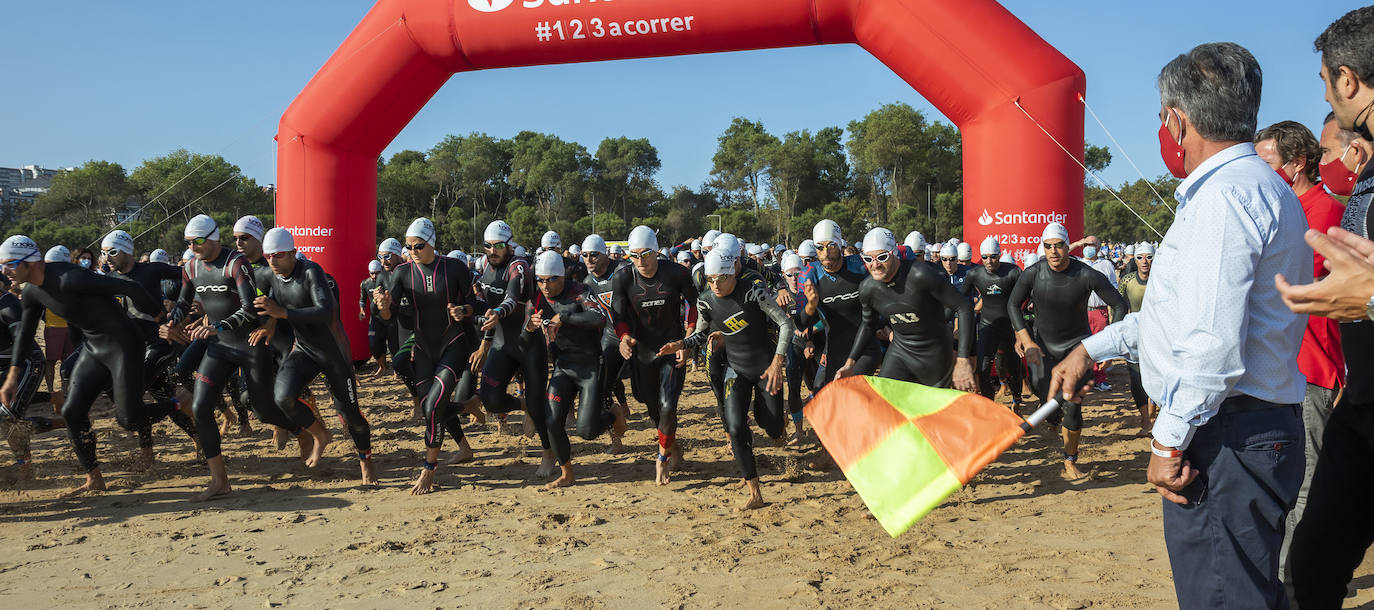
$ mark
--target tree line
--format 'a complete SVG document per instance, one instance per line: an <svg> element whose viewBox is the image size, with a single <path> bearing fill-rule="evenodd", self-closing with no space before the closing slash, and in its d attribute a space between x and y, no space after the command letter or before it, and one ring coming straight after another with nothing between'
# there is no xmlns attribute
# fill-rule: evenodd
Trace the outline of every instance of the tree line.
<svg viewBox="0 0 1374 610"><path fill-rule="evenodd" d="M656 179L662 165L656 147L646 138L607 137L594 150L552 134L524 131L507 140L480 133L446 136L427 151L404 150L378 160L377 238L399 237L413 218L426 215L438 225L440 248L472 249L489 221L502 217L513 227L518 242L536 246L544 230L555 230L569 243L593 232L621 240L634 225L644 224L659 230L664 244L689 239L719 225L749 241L796 244L810 236L810 228L823 217L836 220L847 235L861 236L870 226L884 225L901 234L914 229L934 238L963 235L961 139L955 126L932 120L907 104L892 102L846 125L774 134L760 121L736 116L718 137L709 175L698 187L676 185L666 188ZM271 222L274 196L222 157L179 150L147 160L129 173L112 161L93 161L53 178L52 190L4 221L8 233L25 232L43 244L87 245L109 230L120 213L142 208L139 219L121 227L137 237L140 247L180 251L183 222L196 213L209 213L227 227L238 216L251 213ZM1164 233L1172 219L1174 178L1162 177L1120 185L1116 190L1131 210L1089 178L1084 201L1088 231L1113 242L1158 239L1130 210ZM1098 172L1112 161L1106 147L1088 146L1084 163Z"/></svg>

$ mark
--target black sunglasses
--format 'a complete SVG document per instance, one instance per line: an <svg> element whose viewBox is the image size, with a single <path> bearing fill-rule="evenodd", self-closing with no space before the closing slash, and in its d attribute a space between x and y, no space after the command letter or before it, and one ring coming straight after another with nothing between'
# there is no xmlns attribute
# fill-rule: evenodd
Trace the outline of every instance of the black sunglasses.
<svg viewBox="0 0 1374 610"><path fill-rule="evenodd" d="M553 277L539 278L535 279L536 283L543 284L554 282L556 280L560 280L564 278L557 276L551 276Z"/></svg>
<svg viewBox="0 0 1374 610"><path fill-rule="evenodd" d="M874 256L869 256L865 254L860 256L864 263L883 262L888 262L891 252L884 251Z"/></svg>
<svg viewBox="0 0 1374 610"><path fill-rule="evenodd" d="M420 251L424 249L428 246L428 242L420 242L415 244L407 244L403 246L403 248L412 251Z"/></svg>
<svg viewBox="0 0 1374 610"><path fill-rule="evenodd" d="M253 237L250 235L245 234L241 235L237 235L234 237L235 241L240 243L249 241Z"/></svg>
<svg viewBox="0 0 1374 610"><path fill-rule="evenodd" d="M592 259L600 257L602 254L598 252L585 252L580 255L584 258Z"/></svg>
<svg viewBox="0 0 1374 610"><path fill-rule="evenodd" d="M941 257L941 261L945 262L949 262L956 261L956 258L946 257Z"/></svg>

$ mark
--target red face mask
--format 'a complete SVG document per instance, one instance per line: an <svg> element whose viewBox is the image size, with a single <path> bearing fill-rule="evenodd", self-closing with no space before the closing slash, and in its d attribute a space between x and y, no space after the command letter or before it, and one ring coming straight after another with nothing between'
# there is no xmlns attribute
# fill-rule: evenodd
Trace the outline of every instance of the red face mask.
<svg viewBox="0 0 1374 610"><path fill-rule="evenodd" d="M1348 146L1341 156L1328 163L1318 165L1321 178L1326 187L1334 194L1340 196L1350 196L1353 192L1358 176L1357 172L1352 170L1345 165L1343 161L1344 157L1352 148Z"/></svg>
<svg viewBox="0 0 1374 610"><path fill-rule="evenodd" d="M1184 150L1180 141L1176 141L1167 128L1173 112L1169 110L1169 114L1159 130L1159 135L1161 154L1166 166L1172 175L1180 179L1188 177L1184 167Z"/></svg>
<svg viewBox="0 0 1374 610"><path fill-rule="evenodd" d="M1296 180L1296 173L1291 177L1287 175L1283 169L1283 166L1279 166L1281 167L1275 169L1276 173L1283 179L1285 183L1292 187Z"/></svg>

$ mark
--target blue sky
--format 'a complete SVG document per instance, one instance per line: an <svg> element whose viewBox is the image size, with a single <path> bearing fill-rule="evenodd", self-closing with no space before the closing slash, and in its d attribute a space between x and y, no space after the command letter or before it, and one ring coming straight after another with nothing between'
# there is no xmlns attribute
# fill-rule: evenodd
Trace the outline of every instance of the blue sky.
<svg viewBox="0 0 1374 610"><path fill-rule="evenodd" d="M74 166L92 158L118 161L131 171L144 159L178 148L223 155L262 184L275 182L273 135L281 112L373 4L366 0L239 0L213 3L161 0L130 3L84 0L68 2L14 2L4 8L5 32L0 41L5 67L0 87L0 166ZM903 101L939 118L933 108L878 61L854 45L833 46L476 72L456 76L394 141L385 154L408 148L426 150L446 135L479 131L505 138L525 129L549 132L592 149L606 136L647 137L658 147L663 164L659 182L697 187L707 179L717 137L735 115L760 120L774 133L843 125L888 102ZM1003 0L1005 6L1086 71L1089 102L1148 177L1166 173L1158 154L1155 77L1163 63L1200 42L1230 40L1251 49L1265 70L1261 126L1289 118L1317 129L1326 112L1312 39L1353 4L1325 0L1300 4L1224 0L1161 2ZM1104 176L1113 186L1138 176L1118 153ZM1089 117L1086 132L1089 143L1109 145L1108 137Z"/></svg>

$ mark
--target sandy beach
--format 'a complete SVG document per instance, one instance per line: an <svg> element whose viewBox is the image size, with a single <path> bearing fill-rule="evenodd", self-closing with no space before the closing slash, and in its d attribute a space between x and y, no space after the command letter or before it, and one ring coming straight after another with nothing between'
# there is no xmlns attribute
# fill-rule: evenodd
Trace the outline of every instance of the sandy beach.
<svg viewBox="0 0 1374 610"><path fill-rule="evenodd" d="M711 607L1042 608L1168 608L1176 605L1160 523L1160 497L1143 480L1147 457L1121 369L1110 376L1116 390L1089 398L1081 462L1089 477L1072 483L1061 478L1058 439L1034 432L905 535L889 539L839 472L812 472L803 467L816 448L813 434L801 448L779 448L755 431L767 507L741 515L732 510L743 498L730 450L702 373L690 373L683 397L680 435L689 461L666 488L652 485L654 433L636 402L625 455L606 455L607 439L573 442L579 484L548 493L536 477L538 441L498 434L493 424L467 426L478 460L459 467L440 466L438 492L419 498L407 494L421 460L421 434L402 388L388 379L361 375L363 407L371 422L382 485L360 489L354 452L325 398L320 406L336 436L324 465L310 472L296 456L294 446L278 452L262 425L253 436L229 436L223 445L235 491L230 497L200 504L191 500L207 479L190 443L170 422L157 427L158 461L148 472L130 472L137 444L101 407L96 424L109 492L62 500L57 493L80 484L81 476L63 431L34 438L36 480L20 482L10 454L0 469L0 597L8 608L173 607L384 607L581 608ZM1374 562L1367 561L1357 573L1347 607L1374 604Z"/></svg>

